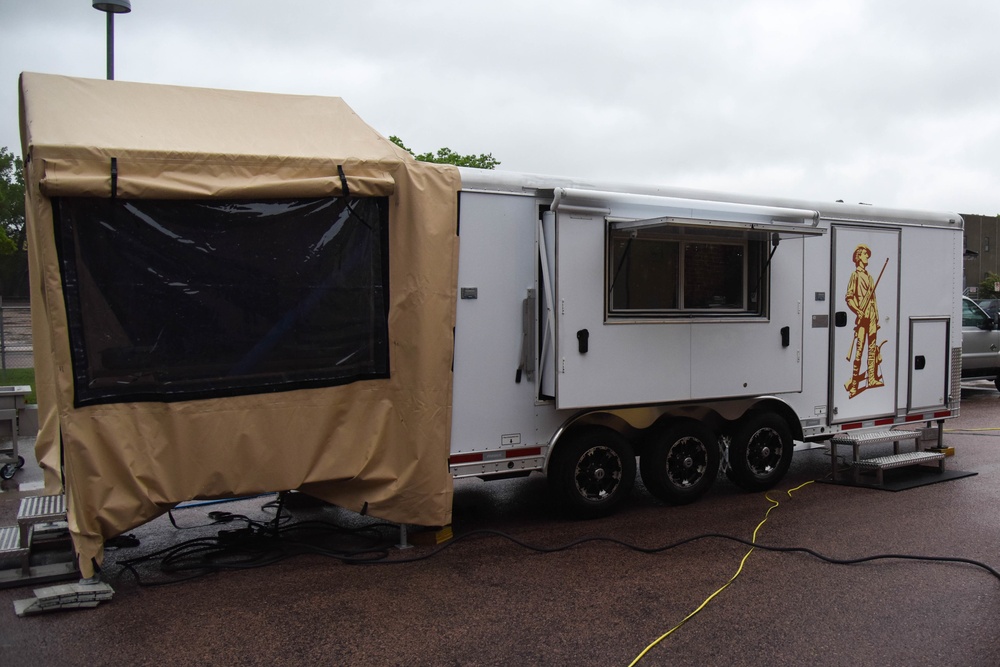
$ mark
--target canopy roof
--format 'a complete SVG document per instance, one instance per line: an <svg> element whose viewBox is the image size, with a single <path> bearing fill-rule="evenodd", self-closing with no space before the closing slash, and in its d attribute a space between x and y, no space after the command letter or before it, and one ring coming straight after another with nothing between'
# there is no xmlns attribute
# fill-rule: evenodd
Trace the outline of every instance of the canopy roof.
<svg viewBox="0 0 1000 667"><path fill-rule="evenodd" d="M298 161L337 162L348 158L395 162L412 160L411 156L374 131L339 97L300 96L75 78L62 76L25 73L21 79L22 152L40 157L75 155L156 155L173 159L266 160L273 158Z"/></svg>

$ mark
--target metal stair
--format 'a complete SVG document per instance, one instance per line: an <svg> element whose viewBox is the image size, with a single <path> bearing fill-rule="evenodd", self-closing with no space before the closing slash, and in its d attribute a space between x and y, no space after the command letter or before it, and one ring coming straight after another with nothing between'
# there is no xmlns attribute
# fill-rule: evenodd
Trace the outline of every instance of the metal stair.
<svg viewBox="0 0 1000 667"><path fill-rule="evenodd" d="M33 496L22 498L17 515L17 525L0 528L0 566L9 568L0 570L0 588L26 585L26 584L75 578L79 576L75 558L70 548L68 555L69 559L45 563L32 563L40 559L41 546L69 540L68 527L66 523L65 495L46 496Z"/></svg>
<svg viewBox="0 0 1000 667"><path fill-rule="evenodd" d="M884 470L936 462L943 473L945 469L945 453L938 451L919 451L919 443L922 433L918 431L884 430L885 431L843 432L835 436L830 440L833 481L837 482L837 455L836 451L838 446L850 446L853 453L851 471L855 484L859 481L861 472L874 472L876 485L882 485L884 480L883 474ZM861 459L861 448L870 445L889 443L893 442L893 454ZM913 440L916 451L900 452L900 443Z"/></svg>

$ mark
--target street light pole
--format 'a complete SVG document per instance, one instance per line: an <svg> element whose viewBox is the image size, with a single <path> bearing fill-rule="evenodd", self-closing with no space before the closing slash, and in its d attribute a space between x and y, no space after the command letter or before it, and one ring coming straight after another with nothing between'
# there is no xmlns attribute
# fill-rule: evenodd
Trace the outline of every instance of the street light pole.
<svg viewBox="0 0 1000 667"><path fill-rule="evenodd" d="M129 13L131 10L130 0L92 0L92 7L107 14L107 80L114 80L114 14L119 13Z"/></svg>

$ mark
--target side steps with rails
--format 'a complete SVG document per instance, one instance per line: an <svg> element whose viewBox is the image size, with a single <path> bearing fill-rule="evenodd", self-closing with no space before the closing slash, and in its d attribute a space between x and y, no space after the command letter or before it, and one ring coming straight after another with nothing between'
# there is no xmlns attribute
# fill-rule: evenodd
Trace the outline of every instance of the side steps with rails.
<svg viewBox="0 0 1000 667"><path fill-rule="evenodd" d="M79 574L66 522L65 495L24 497L21 501L17 517L17 526L0 527L0 588L18 587L30 584L78 578Z"/></svg>

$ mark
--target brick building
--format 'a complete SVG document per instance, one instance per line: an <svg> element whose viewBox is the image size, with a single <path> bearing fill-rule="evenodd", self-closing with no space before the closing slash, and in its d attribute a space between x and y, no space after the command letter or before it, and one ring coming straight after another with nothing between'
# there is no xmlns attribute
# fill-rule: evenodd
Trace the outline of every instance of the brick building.
<svg viewBox="0 0 1000 667"><path fill-rule="evenodd" d="M1000 274L1000 219L1000 215L993 216L970 214L962 214L965 224L965 234L964 243L965 247L964 282L966 289L976 288L989 272Z"/></svg>

